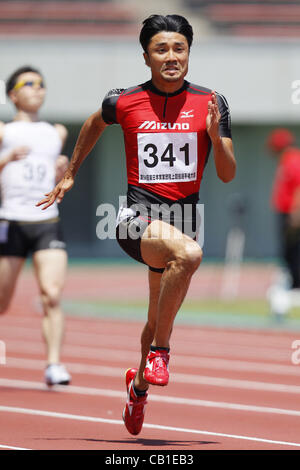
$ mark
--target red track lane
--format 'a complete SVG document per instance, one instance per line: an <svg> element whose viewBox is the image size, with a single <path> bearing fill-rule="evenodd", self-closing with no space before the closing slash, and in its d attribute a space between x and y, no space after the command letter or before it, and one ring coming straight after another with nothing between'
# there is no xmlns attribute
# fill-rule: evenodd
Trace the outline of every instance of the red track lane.
<svg viewBox="0 0 300 470"><path fill-rule="evenodd" d="M136 365L138 358L137 345L141 324L69 318L65 346L64 361L68 364L73 376L72 386L83 388L73 393L65 392L43 390L43 346L39 330L39 318L8 317L1 318L2 330L1 338L7 345L7 366L1 366L1 421L6 423L0 429L0 445L37 449L209 449L298 449L288 443L299 443L300 411L297 391L292 388L299 383L295 367L287 361L294 336L286 333L265 335L261 332L225 331L199 328L199 345L195 328L181 327L174 331L174 353L171 364L171 380L168 388L158 389L152 387L148 403L144 429L138 438L129 435L120 421L125 398L123 372L127 367ZM223 361L225 356L219 355L218 347L226 351L226 359L234 365L237 359L245 365L246 370L223 370L217 367L218 358ZM207 345L207 360L215 359L215 369L197 365L197 359L203 359ZM265 364L265 372L247 371L247 364ZM272 372L273 365L290 368L291 375ZM50 416L23 414L21 409L54 413ZM258 354L254 357L250 350L260 344L266 359ZM185 367L182 360L186 356L194 358L194 363ZM270 357L277 343L278 360L272 362ZM235 350L244 347L243 357L235 357ZM108 422L89 422L87 418L102 418ZM79 351L71 355L65 351L72 346ZM237 409L223 408L223 403L236 405ZM211 347L212 341L216 346L216 354L212 354ZM93 352L97 352L97 345L102 354L92 357ZM187 403L190 400L200 400L202 404ZM167 426L175 429L159 429L154 426ZM175 403L180 399L186 399L184 404ZM220 378L225 380L224 385L217 383ZM110 396L110 391L117 392L117 396ZM159 398L171 397L160 403ZM185 384L183 373L190 382ZM212 386L209 382L210 378L216 381ZM287 385L287 390L280 390L283 385ZM75 415L75 419L69 419L68 415ZM205 383L197 383L200 377ZM202 405L205 400L211 406ZM259 411L250 408L259 406ZM288 415L298 411L299 415ZM247 409L239 409L243 404ZM63 415L55 417L55 412Z"/></svg>
<svg viewBox="0 0 300 470"><path fill-rule="evenodd" d="M163 388L151 387L145 418L145 425L139 437L130 436L124 427L121 416L126 398L124 372L129 367L137 366L139 357L139 338L143 323L129 321L67 317L63 359L73 377L71 386L48 390L42 381L45 362L44 349L40 328L41 316L36 313L29 313L33 292L32 282L28 282L27 293L19 294L10 312L0 319L0 340L5 342L7 351L7 364L0 366L0 388L1 392L0 411L0 450L6 448L104 450L197 450L268 449L300 450L299 366L291 364L292 342L298 338L296 333L280 331L259 331L175 325L172 340L169 386Z"/></svg>

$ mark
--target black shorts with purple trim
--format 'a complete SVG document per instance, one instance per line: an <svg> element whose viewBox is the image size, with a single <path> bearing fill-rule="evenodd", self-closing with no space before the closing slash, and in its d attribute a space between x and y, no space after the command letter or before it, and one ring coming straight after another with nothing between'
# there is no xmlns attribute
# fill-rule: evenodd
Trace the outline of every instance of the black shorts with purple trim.
<svg viewBox="0 0 300 470"><path fill-rule="evenodd" d="M40 250L51 249L66 249L66 243L65 243L59 218L36 222L26 222L6 220L0 219L0 256L11 256L23 258L27 258L29 254Z"/></svg>

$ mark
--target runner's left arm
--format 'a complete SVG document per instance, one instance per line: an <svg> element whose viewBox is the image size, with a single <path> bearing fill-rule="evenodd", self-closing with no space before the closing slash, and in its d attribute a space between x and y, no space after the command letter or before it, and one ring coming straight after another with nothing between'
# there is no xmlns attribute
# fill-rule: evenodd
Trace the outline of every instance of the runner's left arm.
<svg viewBox="0 0 300 470"><path fill-rule="evenodd" d="M63 177L67 169L69 163L69 159L66 155L60 154L57 158L55 165L55 183L58 183ZM68 136L68 131L67 129L64 125L57 123L53 125L58 134L61 141L61 152L64 147Z"/></svg>
<svg viewBox="0 0 300 470"><path fill-rule="evenodd" d="M57 158L55 164L55 182L58 183L63 177L68 167L69 162L69 158L65 155L60 154Z"/></svg>
<svg viewBox="0 0 300 470"><path fill-rule="evenodd" d="M236 167L236 163L231 135L231 128L229 108L226 99L221 95L212 92L212 97L208 104L208 112L206 124L208 133L212 143L215 164L218 177L224 182L230 182L235 177Z"/></svg>
<svg viewBox="0 0 300 470"><path fill-rule="evenodd" d="M61 124L56 123L54 126L57 131L62 144L61 148L62 150L66 142L68 136L68 132L65 126Z"/></svg>

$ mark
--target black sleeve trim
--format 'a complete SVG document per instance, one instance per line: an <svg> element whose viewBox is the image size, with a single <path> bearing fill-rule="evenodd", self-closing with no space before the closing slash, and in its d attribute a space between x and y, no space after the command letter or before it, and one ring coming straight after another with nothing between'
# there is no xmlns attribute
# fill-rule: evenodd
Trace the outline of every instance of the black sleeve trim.
<svg viewBox="0 0 300 470"><path fill-rule="evenodd" d="M119 96L123 93L124 89L111 89L104 98L102 104L102 117L106 124L117 124L116 110L116 106Z"/></svg>
<svg viewBox="0 0 300 470"><path fill-rule="evenodd" d="M127 96L128 95L132 95L143 91L143 89L141 85L136 86L132 87L131 87L125 90L124 94Z"/></svg>
<svg viewBox="0 0 300 470"><path fill-rule="evenodd" d="M231 129L231 117L228 103L226 99L222 94L216 93L217 100L219 109L221 116L221 118L219 124L219 132L221 137L225 137L232 138Z"/></svg>
<svg viewBox="0 0 300 470"><path fill-rule="evenodd" d="M188 87L187 89L190 93L194 94L205 95L210 94L212 90L202 86L197 85L190 83L188 83Z"/></svg>

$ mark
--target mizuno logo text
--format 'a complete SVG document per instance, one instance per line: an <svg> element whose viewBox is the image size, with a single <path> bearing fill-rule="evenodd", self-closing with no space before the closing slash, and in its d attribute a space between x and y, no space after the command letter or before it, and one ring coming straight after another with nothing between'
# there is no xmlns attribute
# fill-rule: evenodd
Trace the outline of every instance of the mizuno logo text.
<svg viewBox="0 0 300 470"><path fill-rule="evenodd" d="M138 129L153 130L160 130L158 129L165 130L189 130L190 128L190 124L188 123L171 123L155 121L144 121L139 127Z"/></svg>

